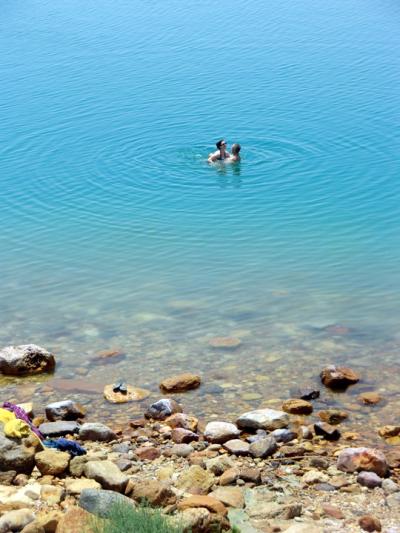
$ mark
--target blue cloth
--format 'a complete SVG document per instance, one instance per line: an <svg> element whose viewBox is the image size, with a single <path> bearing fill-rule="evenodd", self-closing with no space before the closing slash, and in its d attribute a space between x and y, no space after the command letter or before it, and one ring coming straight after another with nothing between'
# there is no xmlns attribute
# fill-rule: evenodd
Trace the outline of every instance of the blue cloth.
<svg viewBox="0 0 400 533"><path fill-rule="evenodd" d="M63 438L58 438L60 439L52 440L48 439L43 442L44 446L57 449L57 450L64 451L68 452L72 457L83 455L87 453L84 448L74 441Z"/></svg>

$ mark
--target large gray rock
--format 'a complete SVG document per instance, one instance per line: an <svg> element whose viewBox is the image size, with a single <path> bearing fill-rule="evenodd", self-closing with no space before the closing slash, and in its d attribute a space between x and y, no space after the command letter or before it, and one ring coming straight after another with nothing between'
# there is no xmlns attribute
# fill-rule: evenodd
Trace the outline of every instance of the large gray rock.
<svg viewBox="0 0 400 533"><path fill-rule="evenodd" d="M251 443L249 451L251 456L258 458L264 458L272 455L278 448L276 440L272 436L268 436Z"/></svg>
<svg viewBox="0 0 400 533"><path fill-rule="evenodd" d="M71 434L71 435L79 432L80 426L77 422L73 421L58 421L54 422L42 423L39 427L40 432L46 437L59 437Z"/></svg>
<svg viewBox="0 0 400 533"><path fill-rule="evenodd" d="M71 400L62 400L64 401L54 402L46 406L45 411L47 419L52 422L59 420L76 420L84 416L85 412L82 406L76 403Z"/></svg>
<svg viewBox="0 0 400 533"><path fill-rule="evenodd" d="M123 495L111 490L91 489L83 489L81 492L79 502L79 506L89 512L103 518L107 518L113 505L119 505L121 504L135 506L134 501Z"/></svg>
<svg viewBox="0 0 400 533"><path fill-rule="evenodd" d="M119 492L124 492L128 481L128 477L124 475L116 465L112 462L107 460L103 461L98 461L89 461L85 464L84 471L86 477L90 479L94 479L100 483L103 488Z"/></svg>
<svg viewBox="0 0 400 533"><path fill-rule="evenodd" d="M21 473L30 474L35 466L35 462L34 458L35 454L35 449L32 447L26 447L20 439L10 439L0 432L0 471L8 471L12 470Z"/></svg>
<svg viewBox="0 0 400 533"><path fill-rule="evenodd" d="M29 345L8 346L0 350L0 373L7 375L20 375L35 374L43 372L50 372L54 370L55 366L55 358L53 354L42 348L33 344L27 344Z"/></svg>
<svg viewBox="0 0 400 533"><path fill-rule="evenodd" d="M102 441L107 442L116 439L116 435L110 428L103 424L99 423L85 423L80 427L79 434L79 438L83 440L98 441Z"/></svg>
<svg viewBox="0 0 400 533"><path fill-rule="evenodd" d="M237 426L231 423L216 421L214 421L207 424L204 432L204 436L206 440L212 443L223 443L228 441L232 439L236 439L241 433Z"/></svg>
<svg viewBox="0 0 400 533"><path fill-rule="evenodd" d="M35 519L35 516L31 510L25 509L20 509L7 512L0 518L0 533L7 533L10 531L20 531Z"/></svg>
<svg viewBox="0 0 400 533"><path fill-rule="evenodd" d="M247 412L241 415L237 420L237 424L239 428L248 429L262 429L273 430L283 428L289 426L289 415L282 411L267 408L263 409L260 409Z"/></svg>

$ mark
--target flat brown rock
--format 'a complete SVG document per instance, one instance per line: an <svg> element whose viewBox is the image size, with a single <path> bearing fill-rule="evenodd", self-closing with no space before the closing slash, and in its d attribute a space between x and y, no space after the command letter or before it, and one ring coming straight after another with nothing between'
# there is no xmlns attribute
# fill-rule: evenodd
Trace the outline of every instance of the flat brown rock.
<svg viewBox="0 0 400 533"><path fill-rule="evenodd" d="M375 405L382 401L382 397L377 393L375 392L367 392L360 394L359 398L361 402L367 405Z"/></svg>
<svg viewBox="0 0 400 533"><path fill-rule="evenodd" d="M216 337L209 339L208 343L211 347L215 348L224 349L234 349L240 346L241 344L241 340L237 338L233 337Z"/></svg>
<svg viewBox="0 0 400 533"><path fill-rule="evenodd" d="M214 498L210 496L202 495L196 495L184 499L178 503L178 509L183 510L190 508L199 508L197 507L205 508L214 513L223 515L224 517L227 513L227 509L221 502Z"/></svg>
<svg viewBox="0 0 400 533"><path fill-rule="evenodd" d="M195 389L199 387L201 383L201 378L197 375L189 373L185 373L165 379L161 382L159 386L162 391L171 393L176 392L186 392L184 391Z"/></svg>
<svg viewBox="0 0 400 533"><path fill-rule="evenodd" d="M288 413L298 415L308 415L312 413L313 407L311 403L305 400L299 399L289 399L282 404L282 410Z"/></svg>

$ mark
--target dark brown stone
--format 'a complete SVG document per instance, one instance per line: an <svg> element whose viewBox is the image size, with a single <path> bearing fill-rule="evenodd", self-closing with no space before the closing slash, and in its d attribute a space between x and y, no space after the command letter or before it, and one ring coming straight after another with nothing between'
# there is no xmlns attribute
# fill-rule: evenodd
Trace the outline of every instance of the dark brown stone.
<svg viewBox="0 0 400 533"><path fill-rule="evenodd" d="M350 385L358 382L360 378L358 374L351 369L346 367L337 367L332 365L323 369L320 376L323 384L328 387L334 389L345 389Z"/></svg>
<svg viewBox="0 0 400 533"><path fill-rule="evenodd" d="M375 531L379 532L383 529L382 528L380 521L376 518L370 515L363 515L359 520L359 524L361 528L365 531L370 532L375 532Z"/></svg>

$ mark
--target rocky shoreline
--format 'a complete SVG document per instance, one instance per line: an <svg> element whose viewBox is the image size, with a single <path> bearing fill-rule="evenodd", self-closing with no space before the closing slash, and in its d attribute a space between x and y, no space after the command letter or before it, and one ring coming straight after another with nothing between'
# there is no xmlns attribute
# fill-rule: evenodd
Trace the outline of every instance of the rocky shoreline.
<svg viewBox="0 0 400 533"><path fill-rule="evenodd" d="M260 408L240 414L235 420L200 420L192 413L184 413L181 405L169 395L148 403L142 418L134 419L124 428L86 421L84 408L70 399L49 403L41 414L34 405L21 405L45 439L64 437L85 448L86 453L80 455L43 446L43 441L32 433L21 437L7 435L6 426L0 423L0 533L11 531L35 532L80 533L92 514L102 516L112 502L121 499L134 506L144 500L162 509L170 519L184 525L186 530L200 533L210 531L216 525L225 530L235 526L243 533L280 532L296 533L382 531L389 533L400 533L400 451L397 447L400 427L394 425L379 428L383 449L361 446L356 432L341 432L340 425L347 417L347 412L337 409L320 410L313 424L309 419L320 391L311 386L297 389L282 405L281 409ZM55 363L53 355L38 347L27 346L0 350L0 372L15 375L53 370ZM360 377L350 368L329 366L321 370L321 386L344 392L348 386L356 386ZM165 378L159 385L163 394L181 393L201 386L201 377L192 373ZM108 401L121 403L146 400L145 392L132 388L115 390L107 388ZM382 399L377 393L365 393L359 400L372 407Z"/></svg>

